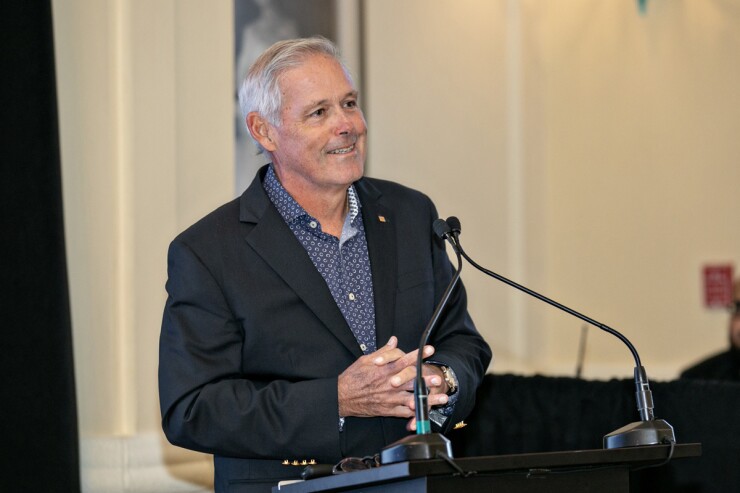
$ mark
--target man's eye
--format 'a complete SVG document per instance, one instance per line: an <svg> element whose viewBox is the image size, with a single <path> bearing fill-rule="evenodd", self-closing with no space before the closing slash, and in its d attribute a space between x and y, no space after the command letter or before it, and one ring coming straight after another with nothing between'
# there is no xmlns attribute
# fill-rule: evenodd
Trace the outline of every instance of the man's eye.
<svg viewBox="0 0 740 493"><path fill-rule="evenodd" d="M345 103L345 107L352 108L358 107L357 106L357 102L354 100L350 100Z"/></svg>
<svg viewBox="0 0 740 493"><path fill-rule="evenodd" d="M315 116L319 117L324 115L326 111L325 109L321 108L320 108L311 113L310 116Z"/></svg>

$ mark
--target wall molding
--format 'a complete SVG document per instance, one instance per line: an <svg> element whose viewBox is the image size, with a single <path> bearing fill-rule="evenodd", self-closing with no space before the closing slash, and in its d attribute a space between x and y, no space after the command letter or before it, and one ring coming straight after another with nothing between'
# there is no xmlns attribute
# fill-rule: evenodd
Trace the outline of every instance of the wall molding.
<svg viewBox="0 0 740 493"><path fill-rule="evenodd" d="M143 433L132 436L109 436L81 437L80 443L81 480L83 493L206 493L213 492L213 464L211 456L171 446L160 433Z"/></svg>

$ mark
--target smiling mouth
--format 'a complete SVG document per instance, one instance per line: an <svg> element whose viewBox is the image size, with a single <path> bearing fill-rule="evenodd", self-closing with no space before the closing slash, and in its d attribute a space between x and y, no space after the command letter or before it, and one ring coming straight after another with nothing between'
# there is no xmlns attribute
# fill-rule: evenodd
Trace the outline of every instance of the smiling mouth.
<svg viewBox="0 0 740 493"><path fill-rule="evenodd" d="M328 154L344 154L352 152L355 148L354 144L350 145L350 146L338 149L335 149L328 152Z"/></svg>

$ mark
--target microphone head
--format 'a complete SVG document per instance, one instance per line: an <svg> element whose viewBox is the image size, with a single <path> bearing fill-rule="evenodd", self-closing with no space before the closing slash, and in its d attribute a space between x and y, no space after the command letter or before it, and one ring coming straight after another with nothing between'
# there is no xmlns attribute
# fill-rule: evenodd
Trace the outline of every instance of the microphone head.
<svg viewBox="0 0 740 493"><path fill-rule="evenodd" d="M460 233L461 233L461 225L460 221L457 217L453 216L451 216L447 218L446 222L451 232Z"/></svg>
<svg viewBox="0 0 740 493"><path fill-rule="evenodd" d="M451 231L450 227L446 221L438 217L433 223L433 230L436 235L441 239L445 239L450 232Z"/></svg>

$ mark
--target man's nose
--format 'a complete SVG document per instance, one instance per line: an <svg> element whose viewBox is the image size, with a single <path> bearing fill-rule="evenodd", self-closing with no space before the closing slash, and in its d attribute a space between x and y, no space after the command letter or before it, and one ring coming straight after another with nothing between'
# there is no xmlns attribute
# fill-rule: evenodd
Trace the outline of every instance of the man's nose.
<svg viewBox="0 0 740 493"><path fill-rule="evenodd" d="M339 111L337 117L335 124L336 131L338 135L347 135L354 132L354 122L351 116L343 111Z"/></svg>

